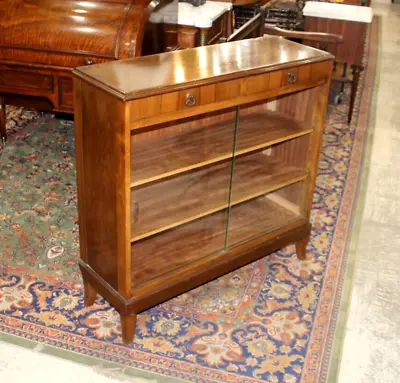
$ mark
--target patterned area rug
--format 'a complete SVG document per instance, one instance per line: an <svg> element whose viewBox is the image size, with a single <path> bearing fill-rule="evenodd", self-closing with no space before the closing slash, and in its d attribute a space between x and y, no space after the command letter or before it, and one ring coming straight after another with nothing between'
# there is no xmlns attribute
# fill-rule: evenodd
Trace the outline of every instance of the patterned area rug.
<svg viewBox="0 0 400 383"><path fill-rule="evenodd" d="M12 106L7 106L6 112L7 116L6 124L7 134L8 137L12 136L19 130L24 128L32 121L38 118L40 114L34 110L29 109L25 109ZM3 150L1 139L0 142L0 155Z"/></svg>
<svg viewBox="0 0 400 383"><path fill-rule="evenodd" d="M73 124L47 115L27 125L23 121L10 138L0 158L0 255L0 330L68 350L194 382L316 382L325 380L346 261L346 244L350 226L353 204L356 197L373 82L375 75L377 20L372 25L366 46L366 66L360 86L351 128L346 125L347 105L330 108L326 127L312 214L313 229L308 251L309 260L299 262L294 253L294 246L287 247L261 260L154 308L139 315L134 343L129 346L122 345L118 313L99 297L92 308L84 308L81 278L76 264L79 252L74 157ZM10 113L20 113L14 109Z"/></svg>

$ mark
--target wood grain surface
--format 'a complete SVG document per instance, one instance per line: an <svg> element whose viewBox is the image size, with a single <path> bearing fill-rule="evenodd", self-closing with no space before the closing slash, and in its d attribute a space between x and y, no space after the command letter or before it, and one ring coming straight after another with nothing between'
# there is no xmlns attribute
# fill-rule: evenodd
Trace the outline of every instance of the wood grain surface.
<svg viewBox="0 0 400 383"><path fill-rule="evenodd" d="M74 70L75 75L99 86L123 100L129 100L195 86L208 84L276 70L287 67L289 62L296 62L297 65L325 61L332 59L331 55L306 46L275 37L264 37L260 38L207 46L198 48L166 53L127 60L124 60L78 68Z"/></svg>

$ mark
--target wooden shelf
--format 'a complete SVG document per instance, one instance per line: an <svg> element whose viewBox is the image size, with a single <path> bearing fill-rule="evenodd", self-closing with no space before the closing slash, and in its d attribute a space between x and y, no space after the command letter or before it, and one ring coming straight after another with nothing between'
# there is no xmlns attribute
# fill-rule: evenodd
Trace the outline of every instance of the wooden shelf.
<svg viewBox="0 0 400 383"><path fill-rule="evenodd" d="M229 224L228 238L226 238L227 212L222 211L152 237L133 243L131 247L132 259L132 289L183 266L213 254L227 250L233 245L237 245L250 239L278 229L303 217L291 209L287 209L284 205L266 196L264 196L233 207ZM230 244L226 248L226 243Z"/></svg>
<svg viewBox="0 0 400 383"><path fill-rule="evenodd" d="M139 240L225 209L228 207L231 170L231 162L228 161L158 183L132 190L131 196L132 214L132 243ZM299 181L304 180L307 176L307 170L285 165L280 161L261 152L236 159L234 170L231 206L233 206Z"/></svg>
<svg viewBox="0 0 400 383"><path fill-rule="evenodd" d="M233 153L233 142L235 122L233 118L212 122L206 120L198 120L197 127L155 137L145 140L132 143L131 168L131 186L133 187L141 185L187 171L231 158ZM237 156L264 148L271 145L313 132L311 127L306 127L298 121L279 113L264 110L241 115L237 139L235 156Z"/></svg>

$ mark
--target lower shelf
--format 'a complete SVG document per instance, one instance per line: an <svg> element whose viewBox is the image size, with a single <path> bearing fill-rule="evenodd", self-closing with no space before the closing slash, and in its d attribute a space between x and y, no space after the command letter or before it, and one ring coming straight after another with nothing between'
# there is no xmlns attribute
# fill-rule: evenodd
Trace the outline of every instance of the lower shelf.
<svg viewBox="0 0 400 383"><path fill-rule="evenodd" d="M131 247L132 259L132 290L146 283L174 270L208 256L220 252L223 258L225 251L234 246L267 233L304 218L295 205L276 193L271 194L231 207L229 227L227 223L228 215L227 209L143 240L133 243Z"/></svg>

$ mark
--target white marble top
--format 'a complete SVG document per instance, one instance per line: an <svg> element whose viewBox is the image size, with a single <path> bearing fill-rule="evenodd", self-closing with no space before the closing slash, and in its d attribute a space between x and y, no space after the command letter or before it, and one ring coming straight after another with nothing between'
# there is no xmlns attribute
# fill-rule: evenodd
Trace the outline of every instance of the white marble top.
<svg viewBox="0 0 400 383"><path fill-rule="evenodd" d="M161 23L182 25L189 26L193 26L199 28L210 28L215 20L227 11L229 11L232 7L232 3L209 1L202 5L197 7L195 7L188 3L180 3L176 0L157 10L157 8L150 16L149 21L156 24Z"/></svg>
<svg viewBox="0 0 400 383"><path fill-rule="evenodd" d="M359 22L371 23L373 14L371 7L332 3L311 1L307 1L305 6L303 10L303 15L305 16L325 18Z"/></svg>

